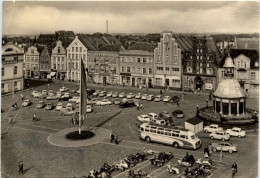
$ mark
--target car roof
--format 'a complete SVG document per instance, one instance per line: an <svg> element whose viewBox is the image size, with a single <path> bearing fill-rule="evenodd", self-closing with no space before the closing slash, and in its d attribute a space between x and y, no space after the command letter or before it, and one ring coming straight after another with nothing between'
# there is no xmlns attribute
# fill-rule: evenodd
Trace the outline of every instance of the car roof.
<svg viewBox="0 0 260 178"><path fill-rule="evenodd" d="M221 142L218 144L228 144L232 145L232 143L226 142Z"/></svg>
<svg viewBox="0 0 260 178"><path fill-rule="evenodd" d="M39 103L43 103L45 101L39 101Z"/></svg>
<svg viewBox="0 0 260 178"><path fill-rule="evenodd" d="M150 96L155 96L153 95L147 95Z"/></svg>
<svg viewBox="0 0 260 178"><path fill-rule="evenodd" d="M156 97L161 97L161 95L157 95Z"/></svg>
<svg viewBox="0 0 260 178"><path fill-rule="evenodd" d="M144 114L140 116L144 117L148 117L148 115L146 114Z"/></svg>
<svg viewBox="0 0 260 178"><path fill-rule="evenodd" d="M218 127L220 125L216 124L212 124L209 126L214 126Z"/></svg>
<svg viewBox="0 0 260 178"><path fill-rule="evenodd" d="M171 97L169 96L163 96L166 97Z"/></svg>
<svg viewBox="0 0 260 178"><path fill-rule="evenodd" d="M147 94L142 94L145 95L149 95Z"/></svg>
<svg viewBox="0 0 260 178"><path fill-rule="evenodd" d="M150 115L158 115L155 113L147 113Z"/></svg>
<svg viewBox="0 0 260 178"><path fill-rule="evenodd" d="M231 128L237 130L241 130L241 128L235 127Z"/></svg>

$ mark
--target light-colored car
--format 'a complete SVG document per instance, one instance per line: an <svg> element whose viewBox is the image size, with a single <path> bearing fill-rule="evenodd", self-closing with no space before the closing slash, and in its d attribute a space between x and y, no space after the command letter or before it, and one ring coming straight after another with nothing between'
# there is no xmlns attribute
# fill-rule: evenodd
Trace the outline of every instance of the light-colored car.
<svg viewBox="0 0 260 178"><path fill-rule="evenodd" d="M89 104L93 104L93 105L97 103L95 102L102 100L99 98L93 98L90 100L91 101L87 103Z"/></svg>
<svg viewBox="0 0 260 178"><path fill-rule="evenodd" d="M212 149L214 152L219 151L228 151L230 153L237 152L238 150L237 145L231 143L225 142L221 142L219 143L212 143L211 145Z"/></svg>
<svg viewBox="0 0 260 178"><path fill-rule="evenodd" d="M123 98L126 97L125 93L123 92L119 94L119 98Z"/></svg>
<svg viewBox="0 0 260 178"><path fill-rule="evenodd" d="M205 131L203 132L210 132L210 133L218 131L223 131L223 128L222 127L218 127L220 126L216 124L212 124L209 126L205 126L203 130Z"/></svg>
<svg viewBox="0 0 260 178"><path fill-rule="evenodd" d="M157 95L154 99L155 102L159 102L163 100L162 96L161 95Z"/></svg>
<svg viewBox="0 0 260 178"><path fill-rule="evenodd" d="M107 92L105 91L101 91L99 94L100 97L103 97L107 95Z"/></svg>
<svg viewBox="0 0 260 178"><path fill-rule="evenodd" d="M69 91L69 88L63 86L63 87L60 88L60 91L63 92Z"/></svg>
<svg viewBox="0 0 260 178"><path fill-rule="evenodd" d="M227 129L226 132L227 133L231 136L233 136L241 138L246 136L246 132L242 130L243 129L236 127L231 128L233 129Z"/></svg>
<svg viewBox="0 0 260 178"><path fill-rule="evenodd" d="M36 91L33 91L32 94L33 97L36 98L40 98L41 97L41 93Z"/></svg>
<svg viewBox="0 0 260 178"><path fill-rule="evenodd" d="M56 111L60 111L63 107L63 103L58 103L54 110Z"/></svg>
<svg viewBox="0 0 260 178"><path fill-rule="evenodd" d="M47 90L42 90L42 95L43 95L47 96L48 94Z"/></svg>
<svg viewBox="0 0 260 178"><path fill-rule="evenodd" d="M59 100L64 101L69 100L71 98L70 93L64 93L64 95L62 95L59 99Z"/></svg>
<svg viewBox="0 0 260 178"><path fill-rule="evenodd" d="M56 94L59 99L62 95L61 91L57 91L57 94Z"/></svg>
<svg viewBox="0 0 260 178"><path fill-rule="evenodd" d="M160 117L155 113L149 113L147 114L151 119L155 119Z"/></svg>
<svg viewBox="0 0 260 178"><path fill-rule="evenodd" d="M150 117L147 115L141 115L136 118L141 122L146 123L144 122L149 123L151 121Z"/></svg>
<svg viewBox="0 0 260 178"><path fill-rule="evenodd" d="M113 103L111 101L107 99L102 99L104 100L98 101L97 100L96 105L101 106L110 105Z"/></svg>
<svg viewBox="0 0 260 178"><path fill-rule="evenodd" d="M48 93L49 96L55 95L53 91L54 90L49 90Z"/></svg>
<svg viewBox="0 0 260 178"><path fill-rule="evenodd" d="M119 93L118 92L114 92L112 95L113 98L115 98L119 97Z"/></svg>
<svg viewBox="0 0 260 178"><path fill-rule="evenodd" d="M69 102L76 102L77 104L80 103L80 97L78 96L74 96L73 98L69 99Z"/></svg>
<svg viewBox="0 0 260 178"><path fill-rule="evenodd" d="M66 106L66 110L69 110L67 111L73 110L73 106L72 103L68 103Z"/></svg>
<svg viewBox="0 0 260 178"><path fill-rule="evenodd" d="M153 101L155 97L153 96L155 95L148 95L146 100L149 101Z"/></svg>
<svg viewBox="0 0 260 178"><path fill-rule="evenodd" d="M74 115L76 111L74 110L68 110L64 108L61 110L61 111L60 115L63 116L73 116Z"/></svg>
<svg viewBox="0 0 260 178"><path fill-rule="evenodd" d="M118 105L119 105L121 101L119 100L121 99L113 99L113 104Z"/></svg>
<svg viewBox="0 0 260 178"><path fill-rule="evenodd" d="M47 106L46 104L45 110L52 110L53 108L53 104L51 103L47 103Z"/></svg>
<svg viewBox="0 0 260 178"><path fill-rule="evenodd" d="M48 98L45 99L50 100L54 100L59 98L57 95L53 94L50 95L46 97Z"/></svg>
<svg viewBox="0 0 260 178"><path fill-rule="evenodd" d="M93 96L98 96L100 91L101 90L96 90L93 94Z"/></svg>
<svg viewBox="0 0 260 178"><path fill-rule="evenodd" d="M112 97L113 93L111 90L110 92L108 92L106 96L111 97Z"/></svg>
<svg viewBox="0 0 260 178"><path fill-rule="evenodd" d="M217 132L213 132L209 135L210 139L218 139L224 141L226 141L230 139L230 135L225 133L224 131L215 131Z"/></svg>
<svg viewBox="0 0 260 178"><path fill-rule="evenodd" d="M24 100L22 104L23 107L26 107L30 105L31 104L30 100Z"/></svg>
<svg viewBox="0 0 260 178"><path fill-rule="evenodd" d="M92 105L87 105L86 108L86 112L89 113L93 112L93 110L91 106Z"/></svg>
<svg viewBox="0 0 260 178"><path fill-rule="evenodd" d="M165 96L163 99L164 102L169 102L171 98L170 96Z"/></svg>
<svg viewBox="0 0 260 178"><path fill-rule="evenodd" d="M171 113L167 111L164 111L158 115L162 117L165 119L172 118L171 114L169 114Z"/></svg>
<svg viewBox="0 0 260 178"><path fill-rule="evenodd" d="M166 126L167 124L166 120L162 118L151 118L151 123L158 125Z"/></svg>
<svg viewBox="0 0 260 178"><path fill-rule="evenodd" d="M135 96L136 99L141 99L142 94L141 93L137 93Z"/></svg>
<svg viewBox="0 0 260 178"><path fill-rule="evenodd" d="M40 109L45 107L45 105L44 101L39 101L36 106L37 109Z"/></svg>
<svg viewBox="0 0 260 178"><path fill-rule="evenodd" d="M135 97L135 94L131 93L128 93L127 98L129 98L130 99Z"/></svg>
<svg viewBox="0 0 260 178"><path fill-rule="evenodd" d="M142 100L146 100L148 95L147 94L143 94L141 97Z"/></svg>

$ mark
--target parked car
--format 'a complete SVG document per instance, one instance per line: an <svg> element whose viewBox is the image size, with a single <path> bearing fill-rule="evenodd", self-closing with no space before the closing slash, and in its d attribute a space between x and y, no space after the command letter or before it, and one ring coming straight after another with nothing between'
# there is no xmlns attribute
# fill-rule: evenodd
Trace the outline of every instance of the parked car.
<svg viewBox="0 0 260 178"><path fill-rule="evenodd" d="M149 101L153 101L155 97L153 96L155 95L148 95L146 100Z"/></svg>
<svg viewBox="0 0 260 178"><path fill-rule="evenodd" d="M218 139L224 141L226 141L230 139L230 135L225 133L224 131L215 131L217 132L213 132L209 135L210 139Z"/></svg>
<svg viewBox="0 0 260 178"><path fill-rule="evenodd" d="M136 99L141 99L142 94L141 93L137 93L135 96Z"/></svg>
<svg viewBox="0 0 260 178"><path fill-rule="evenodd" d="M95 93L95 90L91 89L92 90L88 89L87 90L87 94L90 96L94 94L92 93Z"/></svg>
<svg viewBox="0 0 260 178"><path fill-rule="evenodd" d="M69 110L67 111L72 110L73 110L73 106L72 103L68 103L66 106L66 110Z"/></svg>
<svg viewBox="0 0 260 178"><path fill-rule="evenodd" d="M134 101L132 100L128 100L125 102L121 102L119 105L120 108L125 108L134 107L135 105Z"/></svg>
<svg viewBox="0 0 260 178"><path fill-rule="evenodd" d="M48 94L47 90L42 90L42 95L43 95L47 96Z"/></svg>
<svg viewBox="0 0 260 178"><path fill-rule="evenodd" d="M80 97L78 96L74 96L73 98L69 99L69 102L73 102L80 103Z"/></svg>
<svg viewBox="0 0 260 178"><path fill-rule="evenodd" d="M60 115L63 116L73 116L74 115L76 111L74 110L68 110L64 108L61 110L61 111Z"/></svg>
<svg viewBox="0 0 260 178"><path fill-rule="evenodd" d="M29 100L24 100L22 104L23 107L27 107L27 106L31 105L31 101Z"/></svg>
<svg viewBox="0 0 260 178"><path fill-rule="evenodd" d="M67 101L71 98L70 93L66 93L60 97L59 100L60 101Z"/></svg>
<svg viewBox="0 0 260 178"><path fill-rule="evenodd" d="M49 90L48 92L48 96L50 96L55 95L53 91L54 90Z"/></svg>
<svg viewBox="0 0 260 178"><path fill-rule="evenodd" d="M93 110L91 106L92 105L87 105L86 108L86 112L89 113L93 112Z"/></svg>
<svg viewBox="0 0 260 178"><path fill-rule="evenodd" d="M44 101L39 101L36 106L37 109L40 109L45 107L45 105Z"/></svg>
<svg viewBox="0 0 260 178"><path fill-rule="evenodd" d="M228 151L230 153L237 152L238 150L237 145L231 143L225 142L222 142L218 143L213 143L211 144L212 148L212 149L214 152L219 151Z"/></svg>
<svg viewBox="0 0 260 178"><path fill-rule="evenodd" d="M101 90L96 90L93 94L93 96L98 96L100 91Z"/></svg>
<svg viewBox="0 0 260 178"><path fill-rule="evenodd" d="M119 94L119 98L123 98L126 97L125 93L123 92Z"/></svg>
<svg viewBox="0 0 260 178"><path fill-rule="evenodd" d="M142 100L146 100L148 95L147 94L143 94L141 98Z"/></svg>
<svg viewBox="0 0 260 178"><path fill-rule="evenodd" d="M155 113L148 113L148 116L152 119L154 119L159 118L157 114Z"/></svg>
<svg viewBox="0 0 260 178"><path fill-rule="evenodd" d="M241 138L246 136L246 132L242 130L243 129L236 127L231 128L233 129L227 129L226 132L227 133L231 136L233 136Z"/></svg>
<svg viewBox="0 0 260 178"><path fill-rule="evenodd" d="M158 125L161 125L166 126L167 124L168 123L164 120L166 119L160 118L151 118L151 123Z"/></svg>
<svg viewBox="0 0 260 178"><path fill-rule="evenodd" d="M159 102L163 100L162 96L161 95L157 95L154 99L155 102Z"/></svg>
<svg viewBox="0 0 260 178"><path fill-rule="evenodd" d="M172 112L172 116L173 115L177 118L184 118L184 112L181 110L176 110Z"/></svg>
<svg viewBox="0 0 260 178"><path fill-rule="evenodd" d="M56 111L60 111L63 107L63 103L58 103L54 110Z"/></svg>
<svg viewBox="0 0 260 178"><path fill-rule="evenodd" d="M59 99L62 95L62 92L61 91L57 91L57 94L56 94Z"/></svg>
<svg viewBox="0 0 260 178"><path fill-rule="evenodd" d="M114 100L113 98L112 103L116 105L120 104L120 99L118 98L115 99Z"/></svg>
<svg viewBox="0 0 260 178"><path fill-rule="evenodd" d="M90 104L95 105L96 103L97 102L101 100L100 98L92 98L88 104Z"/></svg>
<svg viewBox="0 0 260 178"><path fill-rule="evenodd" d="M163 99L164 102L169 102L171 98L170 96L165 96Z"/></svg>
<svg viewBox="0 0 260 178"><path fill-rule="evenodd" d="M112 103L110 100L106 99L102 99L101 101L97 101L96 104L96 105L100 106L111 105Z"/></svg>
<svg viewBox="0 0 260 178"><path fill-rule="evenodd" d="M36 98L40 98L41 97L41 93L36 91L33 91L32 94L33 97Z"/></svg>
<svg viewBox="0 0 260 178"><path fill-rule="evenodd" d="M50 100L54 100L59 98L57 95L53 94L50 95L46 97L48 98L45 99Z"/></svg>
<svg viewBox="0 0 260 178"><path fill-rule="evenodd" d="M52 110L53 108L53 104L51 103L47 103L47 106L46 104L45 110Z"/></svg>
<svg viewBox="0 0 260 178"><path fill-rule="evenodd" d="M172 118L171 114L167 111L163 111L163 112L159 114L159 116L165 118L163 119Z"/></svg>
<svg viewBox="0 0 260 178"><path fill-rule="evenodd" d="M64 92L69 91L69 88L63 86L63 87L60 88L60 92Z"/></svg>
<svg viewBox="0 0 260 178"><path fill-rule="evenodd" d="M135 97L135 94L131 93L128 93L127 98L129 98L130 99Z"/></svg>
<svg viewBox="0 0 260 178"><path fill-rule="evenodd" d="M105 91L101 91L100 93L99 91L99 96L102 97L107 95L107 92Z"/></svg>
<svg viewBox="0 0 260 178"><path fill-rule="evenodd" d="M149 116L145 114L143 115L141 115L136 118L139 120L139 121L145 123L143 122L148 122L148 124L151 120Z"/></svg>
<svg viewBox="0 0 260 178"><path fill-rule="evenodd" d="M107 95L108 97L112 97L113 93L112 91L108 92Z"/></svg>
<svg viewBox="0 0 260 178"><path fill-rule="evenodd" d="M179 97L178 96L175 96L171 97L169 102L174 104L175 103L179 102Z"/></svg>
<svg viewBox="0 0 260 178"><path fill-rule="evenodd" d="M112 95L113 98L115 98L119 97L119 93L118 92L114 92Z"/></svg>
<svg viewBox="0 0 260 178"><path fill-rule="evenodd" d="M222 127L218 127L220 126L216 124L212 124L209 126L205 126L203 130L205 131L203 132L210 132L210 133L218 131L222 131L224 129Z"/></svg>

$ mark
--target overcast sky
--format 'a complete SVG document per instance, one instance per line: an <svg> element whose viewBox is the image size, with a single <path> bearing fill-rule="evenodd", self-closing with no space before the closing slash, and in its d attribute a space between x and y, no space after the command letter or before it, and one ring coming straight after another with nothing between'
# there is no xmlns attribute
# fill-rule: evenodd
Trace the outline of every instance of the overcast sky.
<svg viewBox="0 0 260 178"><path fill-rule="evenodd" d="M72 30L77 33L81 33L106 32L106 20L109 20L109 33L157 33L166 30L170 30L174 32L179 32L188 33L192 32L201 33L206 32L229 33L250 33L259 31L259 3L255 2L29 2L14 2L3 2L3 6L2 17L3 21L2 34L28 34L51 33L58 30Z"/></svg>

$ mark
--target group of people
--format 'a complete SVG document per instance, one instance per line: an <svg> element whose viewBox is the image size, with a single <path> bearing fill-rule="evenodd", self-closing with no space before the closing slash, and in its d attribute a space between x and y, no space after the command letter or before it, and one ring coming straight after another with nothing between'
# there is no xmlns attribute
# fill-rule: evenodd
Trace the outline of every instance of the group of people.
<svg viewBox="0 0 260 178"><path fill-rule="evenodd" d="M111 138L110 142L115 142L117 145L119 143L118 136L118 134L116 133L111 133Z"/></svg>
<svg viewBox="0 0 260 178"><path fill-rule="evenodd" d="M136 107L137 105L137 110L144 109L143 104L141 103L137 103Z"/></svg>

